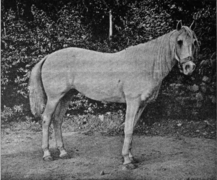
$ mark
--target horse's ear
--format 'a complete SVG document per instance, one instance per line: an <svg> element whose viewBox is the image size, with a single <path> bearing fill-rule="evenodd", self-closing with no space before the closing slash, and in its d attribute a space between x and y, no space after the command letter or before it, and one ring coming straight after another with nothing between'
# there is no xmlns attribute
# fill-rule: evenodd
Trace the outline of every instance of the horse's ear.
<svg viewBox="0 0 217 180"><path fill-rule="evenodd" d="M176 28L178 31L182 28L182 21L180 21L182 20L178 21Z"/></svg>
<svg viewBox="0 0 217 180"><path fill-rule="evenodd" d="M195 29L195 22L194 19L191 25L190 24L190 29L193 30Z"/></svg>

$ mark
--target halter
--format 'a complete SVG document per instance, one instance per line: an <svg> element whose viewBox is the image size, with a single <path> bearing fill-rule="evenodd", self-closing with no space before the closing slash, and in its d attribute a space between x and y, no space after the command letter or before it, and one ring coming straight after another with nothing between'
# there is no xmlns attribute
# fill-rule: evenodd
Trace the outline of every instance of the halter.
<svg viewBox="0 0 217 180"><path fill-rule="evenodd" d="M194 57L193 56L189 56L183 59L182 58L182 63L181 60L177 54L176 50L175 52L175 58L178 62L178 67L181 73L182 71L183 73L182 65L190 61L193 61L194 59Z"/></svg>
<svg viewBox="0 0 217 180"><path fill-rule="evenodd" d="M178 61L178 67L181 72L183 72L183 68L182 70L183 64L184 64L190 61L193 61L194 58L191 56L188 57L183 59L183 62L180 62L180 60L176 60Z"/></svg>

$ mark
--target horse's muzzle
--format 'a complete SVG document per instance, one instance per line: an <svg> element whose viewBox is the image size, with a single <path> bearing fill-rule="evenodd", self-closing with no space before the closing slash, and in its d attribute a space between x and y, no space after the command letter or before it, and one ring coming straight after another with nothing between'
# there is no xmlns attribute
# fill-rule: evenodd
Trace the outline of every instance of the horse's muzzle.
<svg viewBox="0 0 217 180"><path fill-rule="evenodd" d="M185 75L191 75L195 69L196 66L194 62L190 61L188 61L182 64L182 70Z"/></svg>

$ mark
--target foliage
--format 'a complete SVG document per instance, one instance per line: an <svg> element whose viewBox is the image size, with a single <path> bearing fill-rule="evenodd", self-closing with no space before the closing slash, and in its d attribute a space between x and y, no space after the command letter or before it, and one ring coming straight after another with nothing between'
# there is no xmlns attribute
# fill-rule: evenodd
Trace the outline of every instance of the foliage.
<svg viewBox="0 0 217 180"><path fill-rule="evenodd" d="M187 116L200 117L201 113L206 109L206 115L210 115L216 103L216 61L215 44L216 40L215 33L215 4L211 1L204 1L197 2L191 0L181 1L172 0L122 1L115 0L109 1L93 0L95 1L46 1L45 3L41 1L31 0L27 1L23 0L9 1L2 1L2 28L1 32L2 36L1 46L2 60L1 82L2 110L4 119L13 119L13 114L26 115L30 115L27 90L29 73L34 64L44 57L45 55L60 49L68 47L80 47L105 52L113 52L121 50L129 46L146 42L168 32L174 28L177 20L182 19L185 24L189 25L195 18L197 25L195 31L201 43L201 50L198 59L198 67L192 77L186 77L180 74L176 68L168 76L163 83L161 92L157 101L150 106L148 113L145 114L148 118L157 116L155 109L162 109L158 114L160 116L172 116L180 114ZM119 110L123 111L126 106L119 104L105 104L96 102L86 98L80 94L76 94L68 112L100 114L104 112L114 112ZM111 41L108 40L108 11L112 9L114 28L114 34ZM15 111L18 106L20 111Z"/></svg>

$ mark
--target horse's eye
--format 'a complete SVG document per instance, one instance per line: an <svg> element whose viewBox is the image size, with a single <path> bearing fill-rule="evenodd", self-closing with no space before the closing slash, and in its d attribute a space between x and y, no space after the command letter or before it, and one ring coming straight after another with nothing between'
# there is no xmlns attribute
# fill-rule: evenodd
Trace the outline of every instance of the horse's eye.
<svg viewBox="0 0 217 180"><path fill-rule="evenodd" d="M178 40L178 44L181 46L183 43L183 41L182 40Z"/></svg>

